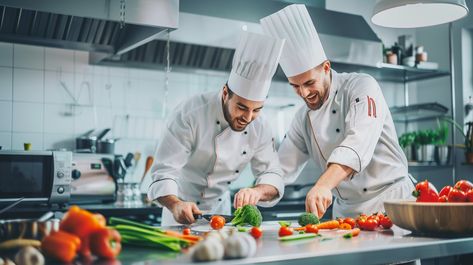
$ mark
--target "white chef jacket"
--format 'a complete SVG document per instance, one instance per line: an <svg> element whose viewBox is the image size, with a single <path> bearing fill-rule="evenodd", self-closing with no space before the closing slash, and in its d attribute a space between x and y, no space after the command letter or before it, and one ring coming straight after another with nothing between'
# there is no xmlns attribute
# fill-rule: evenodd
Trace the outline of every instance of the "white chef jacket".
<svg viewBox="0 0 473 265"><path fill-rule="evenodd" d="M390 112L381 90L376 80L367 74L351 73L338 73L332 69L332 81L328 98L318 110L311 110L306 106L301 107L296 114L289 130L279 149L279 156L286 184L294 182L309 158L314 160L324 171L329 163L335 163L347 166L353 169L355 173L336 187L332 192L336 198L334 202L334 216L353 216L363 212L370 213L384 209L382 201L388 198L407 198L414 187L411 181L408 177L407 160L398 143L398 139ZM389 197L381 197L382 193Z"/></svg>
<svg viewBox="0 0 473 265"><path fill-rule="evenodd" d="M155 162L151 170L153 181L149 187L148 196L152 200L169 195L174 195L185 201L195 202L202 211L214 214L230 214L231 204L228 186L236 180L247 164L251 163L252 171L256 179L256 184L268 184L273 186L279 191L279 196L271 201L263 202L258 202L258 206L270 207L276 204L284 194L284 185L282 174L269 123L262 114L247 126L245 130L240 132L233 131L224 117L222 103L222 92L212 92L195 96L178 106L170 118L155 156ZM167 209L163 209L162 225L172 225L177 224L172 215Z"/></svg>

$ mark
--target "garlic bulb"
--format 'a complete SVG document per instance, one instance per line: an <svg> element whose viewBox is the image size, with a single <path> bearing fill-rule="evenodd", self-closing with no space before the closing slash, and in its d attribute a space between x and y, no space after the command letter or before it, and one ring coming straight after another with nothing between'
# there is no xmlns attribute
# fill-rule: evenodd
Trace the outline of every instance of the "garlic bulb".
<svg viewBox="0 0 473 265"><path fill-rule="evenodd" d="M246 233L241 233L233 232L224 242L225 254L225 258L232 259L241 258L245 258L250 257L254 255L256 251L256 243L255 239Z"/></svg>
<svg viewBox="0 0 473 265"><path fill-rule="evenodd" d="M224 254L224 250L223 245L221 239L215 236L209 236L204 240L198 243L194 248L192 254L192 260L197 261L214 261L222 259Z"/></svg>

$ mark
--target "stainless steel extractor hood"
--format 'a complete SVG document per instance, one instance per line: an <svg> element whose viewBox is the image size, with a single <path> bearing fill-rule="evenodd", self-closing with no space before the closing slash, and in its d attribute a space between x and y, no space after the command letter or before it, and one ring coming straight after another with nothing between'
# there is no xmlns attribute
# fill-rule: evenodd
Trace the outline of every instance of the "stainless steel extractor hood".
<svg viewBox="0 0 473 265"><path fill-rule="evenodd" d="M261 32L259 19L279 10L288 5L288 3L271 0L241 0L237 1L225 0L180 0L180 28L170 33L170 65L174 71L193 71L194 69L205 70L230 71L234 51L242 28L255 32ZM375 66L382 61L382 42L361 16L332 11L313 7L307 7L317 29L328 58L334 62L340 70L352 70L354 64ZM95 63L109 65L157 69L163 69L166 62L166 41L163 35L155 40L121 55L108 58L104 60L95 60ZM285 80L283 73L279 69L276 75L277 79Z"/></svg>
<svg viewBox="0 0 473 265"><path fill-rule="evenodd" d="M165 29L174 29L178 28L179 0L173 0L91 0L0 0L0 41L43 46L82 50L101 53L105 56L116 54L123 54L154 39Z"/></svg>

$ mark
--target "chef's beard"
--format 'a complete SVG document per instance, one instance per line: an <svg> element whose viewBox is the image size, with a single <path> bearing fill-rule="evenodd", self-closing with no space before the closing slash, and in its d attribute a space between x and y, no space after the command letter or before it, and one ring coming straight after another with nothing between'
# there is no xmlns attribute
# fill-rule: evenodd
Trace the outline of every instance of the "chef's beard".
<svg viewBox="0 0 473 265"><path fill-rule="evenodd" d="M238 121L237 123L238 118L237 117L233 118L231 115L229 108L229 103L228 101L225 103L223 103L223 107L224 117L225 119L229 124L232 130L237 131L241 131L245 130L249 122L243 127L237 127L238 125Z"/></svg>
<svg viewBox="0 0 473 265"><path fill-rule="evenodd" d="M316 96L318 100L314 103L310 103L306 98L303 98L308 108L312 110L316 110L320 109L328 98L330 87L331 84L330 83L327 78L325 78L323 84L323 94L319 93L318 92ZM309 95L308 97L312 96L313 95Z"/></svg>

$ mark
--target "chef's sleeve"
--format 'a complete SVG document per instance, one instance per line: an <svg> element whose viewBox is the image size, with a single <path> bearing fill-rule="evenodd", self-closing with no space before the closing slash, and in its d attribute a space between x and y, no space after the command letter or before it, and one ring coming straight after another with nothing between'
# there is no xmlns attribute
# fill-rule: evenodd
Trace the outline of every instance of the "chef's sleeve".
<svg viewBox="0 0 473 265"><path fill-rule="evenodd" d="M380 138L385 120L387 115L388 108L379 86L376 80L369 76L364 76L355 81L349 93L350 107L345 122L345 136L343 141L333 151L328 159L327 164L335 163L347 166L353 169L357 173L363 171L365 167L369 164L372 158L377 144Z"/></svg>
<svg viewBox="0 0 473 265"><path fill-rule="evenodd" d="M278 196L269 201L261 201L257 203L258 206L267 207L271 207L278 203L284 193L284 183L282 178L282 174L276 149L275 148L274 138L272 136L269 123L268 122L259 138L259 145L252 158L251 163L252 171L256 178L255 185L262 184L270 185L276 188L278 192Z"/></svg>
<svg viewBox="0 0 473 265"><path fill-rule="evenodd" d="M305 166L309 158L307 146L303 136L304 124L303 120L307 112L298 111L286 135L282 141L279 147L278 152L279 159L283 173L284 184L289 184L294 183L301 172Z"/></svg>
<svg viewBox="0 0 473 265"><path fill-rule="evenodd" d="M155 155L154 163L151 169L152 182L149 187L148 192L148 198L151 200L155 200L161 197L172 195L178 196L178 183L177 181L181 174L181 170L188 162L193 146L193 129L190 122L184 113L180 112L171 117L164 130L162 138ZM163 207L161 206L158 201L158 206Z"/></svg>

